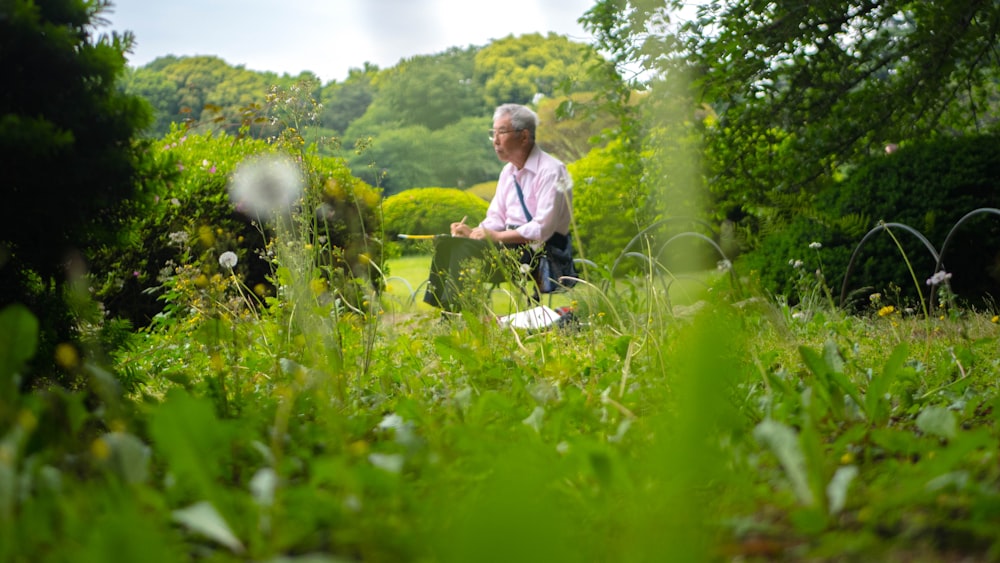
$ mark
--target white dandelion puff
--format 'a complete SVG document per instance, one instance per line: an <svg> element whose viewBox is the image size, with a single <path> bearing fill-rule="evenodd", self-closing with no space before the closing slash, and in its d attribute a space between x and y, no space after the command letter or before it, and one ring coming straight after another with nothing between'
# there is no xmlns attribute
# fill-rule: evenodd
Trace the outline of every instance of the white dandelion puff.
<svg viewBox="0 0 1000 563"><path fill-rule="evenodd" d="M557 192L562 193L568 192L572 189L573 185L573 180L568 174L564 174L558 179L556 183L556 188Z"/></svg>
<svg viewBox="0 0 1000 563"><path fill-rule="evenodd" d="M234 252L230 251L226 251L221 254L219 258L219 263L223 268L232 269L237 265L238 261L238 257Z"/></svg>
<svg viewBox="0 0 1000 563"><path fill-rule="evenodd" d="M231 200L238 210L254 218L268 218L280 213L288 211L301 195L304 183L300 170L291 160L275 155L259 157L246 160L239 164L233 174L228 187Z"/></svg>

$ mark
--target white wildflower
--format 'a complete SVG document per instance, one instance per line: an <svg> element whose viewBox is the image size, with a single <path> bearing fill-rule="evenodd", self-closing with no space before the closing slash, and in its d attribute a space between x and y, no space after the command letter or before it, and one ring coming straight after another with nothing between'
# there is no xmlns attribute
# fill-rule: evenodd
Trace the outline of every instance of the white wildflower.
<svg viewBox="0 0 1000 563"><path fill-rule="evenodd" d="M809 243L809 248L815 250L822 248L822 244L819 242L814 242L816 241Z"/></svg>
<svg viewBox="0 0 1000 563"><path fill-rule="evenodd" d="M230 251L226 251L221 254L219 258L219 263L223 268L232 269L237 265L238 261L238 257L234 252Z"/></svg>
<svg viewBox="0 0 1000 563"><path fill-rule="evenodd" d="M530 264L521 263L520 268L520 272L525 275L529 274L531 272L531 268Z"/></svg>
<svg viewBox="0 0 1000 563"><path fill-rule="evenodd" d="M936 286L946 282L950 280L953 275L942 270L937 272L927 279L926 282L928 286Z"/></svg>
<svg viewBox="0 0 1000 563"><path fill-rule="evenodd" d="M178 231L169 233L168 238L172 245L182 246L189 241L189 236L187 232L183 231Z"/></svg>
<svg viewBox="0 0 1000 563"><path fill-rule="evenodd" d="M721 271L729 271L732 267L731 261L727 259L724 259L717 262L717 269Z"/></svg>
<svg viewBox="0 0 1000 563"><path fill-rule="evenodd" d="M238 210L254 218L268 218L288 210L299 198L303 189L303 179L299 168L289 159L274 155L249 159L239 164L233 174L228 188L231 200Z"/></svg>

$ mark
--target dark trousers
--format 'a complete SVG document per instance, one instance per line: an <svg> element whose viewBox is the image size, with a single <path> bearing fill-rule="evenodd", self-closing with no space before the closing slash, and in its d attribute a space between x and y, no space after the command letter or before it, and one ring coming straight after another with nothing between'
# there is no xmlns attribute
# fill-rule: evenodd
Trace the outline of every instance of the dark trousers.
<svg viewBox="0 0 1000 563"><path fill-rule="evenodd" d="M500 246L488 241L458 237L442 236L435 239L435 249L424 299L425 303L452 312L460 310L460 292L463 286L470 281L493 283L500 283L509 279L515 260L522 262L526 259L530 260L530 255L523 250L529 248L523 244L510 247ZM504 264L501 254L504 248L523 249L513 253L509 264ZM468 269L472 263L478 270L475 274L463 273L463 269Z"/></svg>

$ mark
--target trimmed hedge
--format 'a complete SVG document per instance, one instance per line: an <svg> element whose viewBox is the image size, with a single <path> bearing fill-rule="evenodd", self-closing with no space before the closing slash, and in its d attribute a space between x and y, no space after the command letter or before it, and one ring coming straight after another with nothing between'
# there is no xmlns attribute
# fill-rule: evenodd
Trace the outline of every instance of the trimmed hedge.
<svg viewBox="0 0 1000 563"><path fill-rule="evenodd" d="M406 190L385 199L383 203L383 223L387 239L394 242L399 234L442 234L450 232L450 224L465 217L468 225L476 225L485 218L488 203L476 195L454 188L429 187ZM427 253L430 249L430 245L425 243L408 242L400 245L403 254Z"/></svg>
<svg viewBox="0 0 1000 563"><path fill-rule="evenodd" d="M742 259L742 266L758 272L764 288L791 298L797 276L789 262L802 260L809 271L820 267L838 297L852 253L869 230L878 226L880 221L904 224L921 233L938 251L956 222L976 208L1000 208L1000 138L996 135L941 138L900 148L894 154L874 156L853 170L846 179L819 194L814 211L800 216L786 229L768 236ZM915 235L902 228L892 228L891 235L884 231L870 238L860 250L846 282L847 292L857 292L857 301L864 302L870 292L899 292L902 301L915 302L918 284L925 300L929 296L926 281L934 272L934 257ZM944 270L952 274L951 288L966 304L989 304L1000 292L1000 216L985 214L973 218L955 231L943 257ZM808 247L813 241L823 244L817 252ZM912 264L912 275L906 263Z"/></svg>

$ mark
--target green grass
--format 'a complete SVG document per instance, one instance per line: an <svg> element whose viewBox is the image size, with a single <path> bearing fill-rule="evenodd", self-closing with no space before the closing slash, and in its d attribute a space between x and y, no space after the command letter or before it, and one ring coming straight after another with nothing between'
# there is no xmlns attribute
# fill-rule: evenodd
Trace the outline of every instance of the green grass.
<svg viewBox="0 0 1000 563"><path fill-rule="evenodd" d="M872 302L872 310L848 314L819 299L789 303L733 287L729 277L707 272L690 279L623 277L603 289L575 288L567 297L578 301L581 323L577 330L511 331L473 315L442 322L419 304L405 316L359 315L305 289L298 303L277 299L266 312L253 313L196 286L182 286L174 299L191 299L203 308L182 307L157 330L136 334L125 349L83 354L70 368L89 384L86 389L18 392L15 375L31 352L32 318L23 308L0 313L0 336L26 344L9 349L0 371L0 561L210 560L215 561L485 561L987 561L1000 556L995 529L1000 505L1000 365L996 360L1000 318L947 306L928 318L900 303ZM417 286L426 276L429 256L392 260L390 273ZM393 301L405 297L389 284Z"/></svg>
<svg viewBox="0 0 1000 563"><path fill-rule="evenodd" d="M388 279L383 301L388 309L393 312L411 313L434 312L434 308L423 303L423 283L427 281L432 255L416 255L396 258L387 261ZM521 294L510 284L504 283L499 290L491 292L491 309L501 315L527 306ZM556 307L572 305L573 296L569 294L559 294L553 296L551 300L546 296L542 303Z"/></svg>

